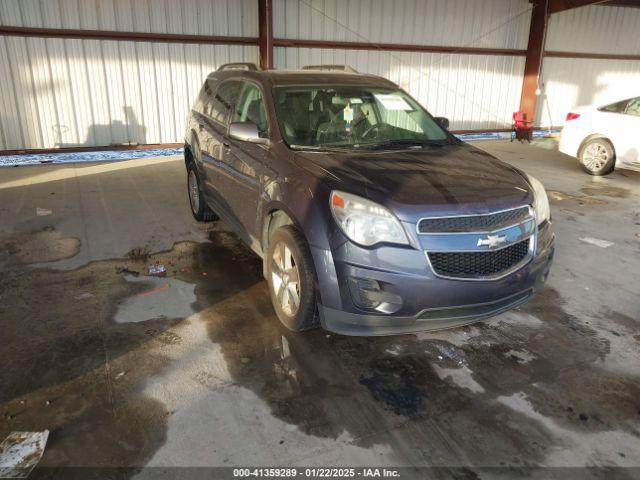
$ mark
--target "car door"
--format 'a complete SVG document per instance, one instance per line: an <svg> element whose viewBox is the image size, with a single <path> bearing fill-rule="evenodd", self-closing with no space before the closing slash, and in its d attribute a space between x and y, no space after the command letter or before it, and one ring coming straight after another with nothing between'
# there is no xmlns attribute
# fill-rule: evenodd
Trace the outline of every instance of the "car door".
<svg viewBox="0 0 640 480"><path fill-rule="evenodd" d="M228 204L225 199L227 173L225 155L226 149L224 144L228 125L237 94L241 85L240 80L226 80L219 84L214 91L212 87L205 98L202 114L199 119L198 134L202 156L202 166L205 187L217 213L225 218L231 214Z"/></svg>
<svg viewBox="0 0 640 480"><path fill-rule="evenodd" d="M259 241L259 204L265 179L273 177L270 159L270 150L268 144L261 144L244 141L228 137L224 142L229 146L226 150L225 155L227 159L229 182L227 186L226 195L228 201L244 228L254 241ZM257 124L259 135L264 138L268 138L269 126L266 110L265 97L260 87L256 83L244 80L232 113L232 122L249 122Z"/></svg>
<svg viewBox="0 0 640 480"><path fill-rule="evenodd" d="M600 126L595 133L601 133L611 140L616 153L616 158L619 165L638 164L640 154L638 150L638 126L640 123L640 119L637 115L638 104L636 99L629 99L622 101L599 108L594 117L600 121L595 123Z"/></svg>
<svg viewBox="0 0 640 480"><path fill-rule="evenodd" d="M626 108L623 116L624 120L622 124L621 141L621 146L617 148L616 152L624 163L636 167L640 167L640 97L636 97L629 102Z"/></svg>

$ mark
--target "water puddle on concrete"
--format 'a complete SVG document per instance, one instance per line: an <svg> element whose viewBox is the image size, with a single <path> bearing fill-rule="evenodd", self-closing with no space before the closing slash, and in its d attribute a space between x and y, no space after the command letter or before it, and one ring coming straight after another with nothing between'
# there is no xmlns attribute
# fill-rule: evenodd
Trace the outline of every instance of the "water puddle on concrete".
<svg viewBox="0 0 640 480"><path fill-rule="evenodd" d="M196 285L173 278L151 277L136 277L132 275L124 275L125 280L130 283L139 283L145 286L145 290L125 300L119 304L114 318L115 322L120 323L140 322L152 319L158 319L185 318L195 312L192 306L196 300L194 291Z"/></svg>
<svg viewBox="0 0 640 480"><path fill-rule="evenodd" d="M200 281L202 291L215 291L222 297L231 293L226 279L234 268L244 285L248 268L234 266L238 258L219 253L230 251L220 243L179 243L170 251L150 255L146 252L121 259L94 262L74 270L49 270L31 264L73 256L77 251L80 242L65 239L52 229L0 238L8 265L0 279L0 315L2 319L3 367L0 372L0 438L14 431L51 430L51 435L41 463L42 467L103 465L116 467L144 465L166 440L166 423L172 413L166 410L164 403L143 393L141 386L170 366L170 352L181 344L180 327L183 318L202 308L193 290ZM167 265L167 278L145 277L149 262ZM35 248L26 253L25 246ZM216 263L218 258L227 263Z"/></svg>
<svg viewBox="0 0 640 480"><path fill-rule="evenodd" d="M138 393L140 384L162 370L168 364L165 357L150 350L157 342L156 338L176 327L176 320L156 319L128 324L116 324L112 319L117 303L144 290L143 285L130 283L115 273L115 261L96 262L72 271L31 269L26 276L18 266L4 271L0 283L3 350L3 367L0 371L0 437L11 431L32 431L48 429L51 433L40 467L77 466L127 466L144 464L164 441L167 412L162 403Z"/></svg>
<svg viewBox="0 0 640 480"><path fill-rule="evenodd" d="M186 433L197 431L211 465L228 458L271 458L276 442L290 450L316 446L314 439L328 440L328 444L377 451L381 445L393 453L390 460L437 465L535 465L581 458L571 435L617 433L634 447L639 435L640 387L634 372L604 370L603 365L613 346L587 318L571 314L559 292L547 287L522 308L484 322L446 332L381 338L344 337L317 330L295 335L280 325L273 311L259 260L231 234L213 231L210 243L177 243L171 251L94 263L73 271L34 270L30 276L11 273L0 280L0 308L7 345L7 367L0 371L0 412L4 413L0 433L48 428L52 432L42 464L145 465L165 444L173 447L164 457L169 464L179 458L204 462L197 452L181 449ZM617 464L630 453L616 442L592 442L597 462ZM167 278L144 277L149 264L157 261L167 266ZM631 325L626 318L616 317L618 324Z"/></svg>

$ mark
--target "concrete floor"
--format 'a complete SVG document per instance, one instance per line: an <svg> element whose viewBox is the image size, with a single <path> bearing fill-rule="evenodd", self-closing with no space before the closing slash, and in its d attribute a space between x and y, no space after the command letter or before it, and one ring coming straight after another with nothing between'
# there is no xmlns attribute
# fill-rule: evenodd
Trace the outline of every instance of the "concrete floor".
<svg viewBox="0 0 640 480"><path fill-rule="evenodd" d="M41 467L86 466L380 465L441 466L432 476L449 478L449 467L468 467L461 478L472 478L480 467L510 467L513 474L534 466L640 466L640 174L619 171L604 179L585 175L574 160L558 153L547 140L532 146L500 141L475 144L538 177L549 190L557 238L556 260L547 287L523 307L478 324L441 333L382 338L347 338L320 330L295 335L281 328L272 310L258 259L219 223L204 225L193 222L187 203L183 162L176 158L145 159L118 163L27 167L0 169L0 336L2 343L0 378L0 440L12 431L51 430ZM149 263L163 262L170 274L164 280L145 276ZM158 478L158 470L142 470L137 477ZM585 237L614 243L606 248L585 241ZM601 471L579 471L579 478L601 475ZM625 479L640 471L624 470Z"/></svg>

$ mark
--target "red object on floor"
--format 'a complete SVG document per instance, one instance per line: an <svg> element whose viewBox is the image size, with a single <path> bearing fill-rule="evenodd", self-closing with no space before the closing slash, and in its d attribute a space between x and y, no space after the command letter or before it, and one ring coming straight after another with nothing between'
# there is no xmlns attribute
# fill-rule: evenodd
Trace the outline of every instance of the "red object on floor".
<svg viewBox="0 0 640 480"><path fill-rule="evenodd" d="M533 128L532 125L533 122L528 120L525 112L520 111L513 113L513 122L512 127L511 142L514 138L520 141L524 140L531 141Z"/></svg>

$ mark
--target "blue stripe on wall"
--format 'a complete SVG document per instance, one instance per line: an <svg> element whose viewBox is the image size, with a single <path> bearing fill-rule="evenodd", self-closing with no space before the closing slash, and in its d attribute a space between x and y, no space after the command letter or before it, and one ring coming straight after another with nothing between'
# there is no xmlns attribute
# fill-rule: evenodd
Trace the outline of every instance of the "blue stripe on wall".
<svg viewBox="0 0 640 480"><path fill-rule="evenodd" d="M73 163L128 160L132 159L158 156L183 155L183 147L171 148L140 150L131 150L109 151L62 153L32 154L27 154L7 156L0 156L0 166L15 166L26 165ZM487 133L472 133L455 135L456 137L464 141L498 140L510 138L510 134L502 132L489 132ZM541 130L533 132L533 137L537 138L559 133L559 130Z"/></svg>

